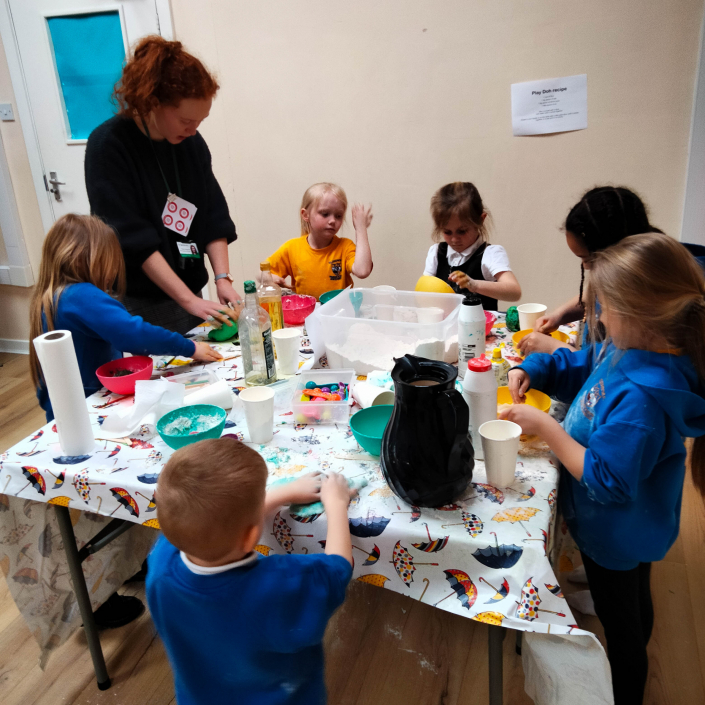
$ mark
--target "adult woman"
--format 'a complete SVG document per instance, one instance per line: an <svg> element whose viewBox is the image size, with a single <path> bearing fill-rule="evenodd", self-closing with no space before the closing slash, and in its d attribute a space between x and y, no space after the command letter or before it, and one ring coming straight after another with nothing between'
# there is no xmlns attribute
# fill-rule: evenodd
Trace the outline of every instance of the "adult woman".
<svg viewBox="0 0 705 705"><path fill-rule="evenodd" d="M536 352L552 353L559 347L571 347L549 336L561 325L584 318L584 305L582 300L584 272L590 269L591 260L594 253L607 248L630 235L662 231L650 224L646 208L640 197L626 187L595 187L586 192L578 203L572 207L566 219L564 227L568 247L581 261L581 276L580 293L552 312L537 320L534 332L524 337L518 345L524 355Z"/></svg>
<svg viewBox="0 0 705 705"><path fill-rule="evenodd" d="M86 185L92 212L116 229L126 263L127 289L124 303L129 312L149 321L183 334L204 320L236 318L243 298L233 289L226 246L237 238L223 193L212 172L210 151L196 128L207 117L219 85L199 60L184 51L180 42L169 42L158 36L148 36L138 43L114 91L119 114L94 129L87 143L85 165ZM215 274L219 302L201 299L200 292L208 280L204 258L207 253Z"/></svg>

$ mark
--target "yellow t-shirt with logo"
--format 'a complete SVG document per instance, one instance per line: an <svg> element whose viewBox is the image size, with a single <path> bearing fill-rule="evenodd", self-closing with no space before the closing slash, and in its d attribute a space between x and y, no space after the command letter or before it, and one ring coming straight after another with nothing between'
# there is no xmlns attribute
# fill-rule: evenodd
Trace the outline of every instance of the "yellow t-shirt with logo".
<svg viewBox="0 0 705 705"><path fill-rule="evenodd" d="M355 260L356 246L351 240L335 236L330 244L325 248L316 250L309 246L306 235L286 241L269 259L272 273L283 278L291 276L295 293L314 296L317 300L326 291L343 289L353 284L351 272Z"/></svg>

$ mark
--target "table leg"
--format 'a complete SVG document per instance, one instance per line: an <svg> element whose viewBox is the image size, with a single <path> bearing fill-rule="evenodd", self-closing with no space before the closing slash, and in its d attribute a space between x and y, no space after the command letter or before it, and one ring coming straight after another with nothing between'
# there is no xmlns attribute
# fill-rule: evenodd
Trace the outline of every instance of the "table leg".
<svg viewBox="0 0 705 705"><path fill-rule="evenodd" d="M516 641L515 650L517 655L520 656L522 655L522 640L523 632L520 630L516 630Z"/></svg>
<svg viewBox="0 0 705 705"><path fill-rule="evenodd" d="M489 631L488 636L489 672L489 705L502 705L503 701L503 654L502 645L506 632L505 628L498 626L488 626Z"/></svg>
<svg viewBox="0 0 705 705"><path fill-rule="evenodd" d="M107 690L111 685L105 662L86 584L81 564L68 508L57 506L55 508L65 551L74 591L78 603L98 685L99 690Z"/></svg>

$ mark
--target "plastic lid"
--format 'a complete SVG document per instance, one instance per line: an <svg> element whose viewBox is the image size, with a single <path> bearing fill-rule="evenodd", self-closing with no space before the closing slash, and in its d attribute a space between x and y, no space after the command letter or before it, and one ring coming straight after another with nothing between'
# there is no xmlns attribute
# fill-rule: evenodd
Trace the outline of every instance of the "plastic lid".
<svg viewBox="0 0 705 705"><path fill-rule="evenodd" d="M267 261L265 261L260 263L260 271L269 271L271 268L271 264Z"/></svg>
<svg viewBox="0 0 705 705"><path fill-rule="evenodd" d="M481 301L480 296L472 292L468 292L465 296L464 300L462 302L463 305L473 306L477 305L481 305Z"/></svg>
<svg viewBox="0 0 705 705"><path fill-rule="evenodd" d="M485 357L484 352L480 358L473 358L468 361L468 369L474 372L486 372L491 370L492 366L491 361Z"/></svg>
<svg viewBox="0 0 705 705"><path fill-rule="evenodd" d="M498 346L493 349L492 360L495 361L501 361L502 359L501 350Z"/></svg>
<svg viewBox="0 0 705 705"><path fill-rule="evenodd" d="M251 280L248 280L244 282L244 288L245 294L249 294L257 292L256 291L256 286L255 282Z"/></svg>

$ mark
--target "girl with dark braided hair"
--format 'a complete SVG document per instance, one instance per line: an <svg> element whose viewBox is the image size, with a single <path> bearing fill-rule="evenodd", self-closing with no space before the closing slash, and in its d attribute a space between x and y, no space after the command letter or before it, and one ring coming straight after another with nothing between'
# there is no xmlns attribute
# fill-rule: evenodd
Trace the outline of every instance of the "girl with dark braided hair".
<svg viewBox="0 0 705 705"><path fill-rule="evenodd" d="M550 333L562 325L585 317L583 297L585 270L589 270L594 254L615 244L630 235L662 231L649 222L646 206L637 194L624 187L601 186L588 190L571 209L564 224L564 229L568 246L573 253L581 259L581 278L579 294L552 312L538 319L533 332L520 340L519 347L524 355L536 352L552 353L559 347L571 347L551 337Z"/></svg>

